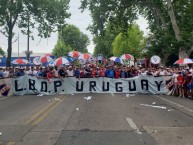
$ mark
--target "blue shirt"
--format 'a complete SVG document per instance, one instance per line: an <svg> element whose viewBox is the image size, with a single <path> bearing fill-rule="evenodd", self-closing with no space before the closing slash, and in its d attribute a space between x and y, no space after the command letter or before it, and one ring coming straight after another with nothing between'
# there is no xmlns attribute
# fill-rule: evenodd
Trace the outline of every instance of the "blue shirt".
<svg viewBox="0 0 193 145"><path fill-rule="evenodd" d="M80 71L79 70L75 70L74 74L76 78L77 77L80 77Z"/></svg>
<svg viewBox="0 0 193 145"><path fill-rule="evenodd" d="M114 78L114 70L109 70L109 78Z"/></svg>
<svg viewBox="0 0 193 145"><path fill-rule="evenodd" d="M0 72L0 76L2 79L3 75L3 72L1 70Z"/></svg>
<svg viewBox="0 0 193 145"><path fill-rule="evenodd" d="M105 76L108 77L109 77L109 72L108 68L105 72Z"/></svg>
<svg viewBox="0 0 193 145"><path fill-rule="evenodd" d="M121 78L126 78L127 74L125 71L122 71L121 74Z"/></svg>

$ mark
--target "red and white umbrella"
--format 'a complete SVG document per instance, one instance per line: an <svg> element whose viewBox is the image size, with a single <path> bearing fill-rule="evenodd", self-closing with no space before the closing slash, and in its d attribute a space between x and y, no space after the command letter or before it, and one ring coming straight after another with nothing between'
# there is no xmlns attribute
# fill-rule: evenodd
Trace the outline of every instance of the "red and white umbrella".
<svg viewBox="0 0 193 145"><path fill-rule="evenodd" d="M124 55L120 56L120 59L123 60L134 60L134 57L130 54L122 54Z"/></svg>
<svg viewBox="0 0 193 145"><path fill-rule="evenodd" d="M70 64L71 60L69 58L61 57L55 60L55 65L58 66L65 64Z"/></svg>
<svg viewBox="0 0 193 145"><path fill-rule="evenodd" d="M51 56L47 55L43 56L40 57L40 62L43 63L49 62L53 60L53 58Z"/></svg>
<svg viewBox="0 0 193 145"><path fill-rule="evenodd" d="M71 51L73 52L69 52L68 56L76 58L77 58L83 53L81 53L77 51Z"/></svg>
<svg viewBox="0 0 193 145"><path fill-rule="evenodd" d="M178 60L173 64L193 64L193 59L186 58L183 58Z"/></svg>
<svg viewBox="0 0 193 145"><path fill-rule="evenodd" d="M87 53L83 53L85 54L81 54L78 58L79 59L89 59L87 58L91 57L91 55Z"/></svg>
<svg viewBox="0 0 193 145"><path fill-rule="evenodd" d="M118 57L112 56L114 57L108 58L111 60L115 62L121 63L121 59Z"/></svg>
<svg viewBox="0 0 193 145"><path fill-rule="evenodd" d="M21 65L29 63L28 60L20 58L14 60L13 59L12 64L20 64Z"/></svg>

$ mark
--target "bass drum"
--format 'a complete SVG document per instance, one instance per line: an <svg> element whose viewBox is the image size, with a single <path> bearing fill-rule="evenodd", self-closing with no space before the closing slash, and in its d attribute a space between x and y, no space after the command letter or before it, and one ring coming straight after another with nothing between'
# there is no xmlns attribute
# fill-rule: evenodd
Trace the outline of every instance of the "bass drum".
<svg viewBox="0 0 193 145"><path fill-rule="evenodd" d="M36 65L41 65L40 58L41 57L35 57L33 60L33 64Z"/></svg>

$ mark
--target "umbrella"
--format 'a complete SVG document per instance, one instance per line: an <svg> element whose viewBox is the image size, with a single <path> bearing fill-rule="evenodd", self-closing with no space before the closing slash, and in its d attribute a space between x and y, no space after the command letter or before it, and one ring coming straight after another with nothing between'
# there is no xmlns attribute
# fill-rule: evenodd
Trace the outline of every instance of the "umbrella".
<svg viewBox="0 0 193 145"><path fill-rule="evenodd" d="M78 60L79 64L83 65L88 61L85 59L80 59Z"/></svg>
<svg viewBox="0 0 193 145"><path fill-rule="evenodd" d="M77 58L69 57L64 56L64 58L66 58L70 60L70 62L72 62L76 60L77 60Z"/></svg>
<svg viewBox="0 0 193 145"><path fill-rule="evenodd" d="M193 60L188 58L183 58L178 60L173 64L193 64Z"/></svg>
<svg viewBox="0 0 193 145"><path fill-rule="evenodd" d="M85 54L81 54L78 58L79 59L88 59L91 55L87 53L83 53Z"/></svg>
<svg viewBox="0 0 193 145"><path fill-rule="evenodd" d="M14 60L13 59L12 64L20 64L21 65L29 63L28 60L20 58Z"/></svg>
<svg viewBox="0 0 193 145"><path fill-rule="evenodd" d="M49 62L53 60L53 58L52 57L48 55L45 55L40 57L40 62L43 63Z"/></svg>
<svg viewBox="0 0 193 145"><path fill-rule="evenodd" d="M55 61L53 60L51 61L50 61L48 65L51 66L55 66Z"/></svg>
<svg viewBox="0 0 193 145"><path fill-rule="evenodd" d="M120 56L120 59L123 60L134 60L134 57L132 55L128 54L124 54Z"/></svg>
<svg viewBox="0 0 193 145"><path fill-rule="evenodd" d="M58 66L71 63L72 61L70 58L62 57L59 58L55 60L55 65Z"/></svg>
<svg viewBox="0 0 193 145"><path fill-rule="evenodd" d="M112 56L114 57L108 58L111 60L115 62L121 63L121 59L118 57Z"/></svg>
<svg viewBox="0 0 193 145"><path fill-rule="evenodd" d="M92 56L91 55L88 59L88 61L91 65L92 64L96 63L96 58Z"/></svg>
<svg viewBox="0 0 193 145"><path fill-rule="evenodd" d="M69 52L68 56L76 58L77 58L83 53L81 53L77 51L71 51L73 52Z"/></svg>

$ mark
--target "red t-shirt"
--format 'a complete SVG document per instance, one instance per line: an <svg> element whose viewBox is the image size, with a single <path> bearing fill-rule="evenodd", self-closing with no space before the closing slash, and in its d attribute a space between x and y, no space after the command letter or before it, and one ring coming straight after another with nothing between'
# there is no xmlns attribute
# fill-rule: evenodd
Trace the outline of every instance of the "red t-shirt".
<svg viewBox="0 0 193 145"><path fill-rule="evenodd" d="M185 76L186 84L190 84L192 79L192 78L191 74L187 74L186 78Z"/></svg>
<svg viewBox="0 0 193 145"><path fill-rule="evenodd" d="M97 75L97 70L92 70L92 77L96 77Z"/></svg>
<svg viewBox="0 0 193 145"><path fill-rule="evenodd" d="M184 76L180 75L177 77L178 83L179 85L183 85L184 81Z"/></svg>
<svg viewBox="0 0 193 145"><path fill-rule="evenodd" d="M80 73L80 77L83 78L85 74L84 75L84 71L81 70Z"/></svg>
<svg viewBox="0 0 193 145"><path fill-rule="evenodd" d="M100 75L101 77L105 77L105 69L101 69L100 71Z"/></svg>
<svg viewBox="0 0 193 145"><path fill-rule="evenodd" d="M120 78L120 71L119 70L115 70L115 78Z"/></svg>

